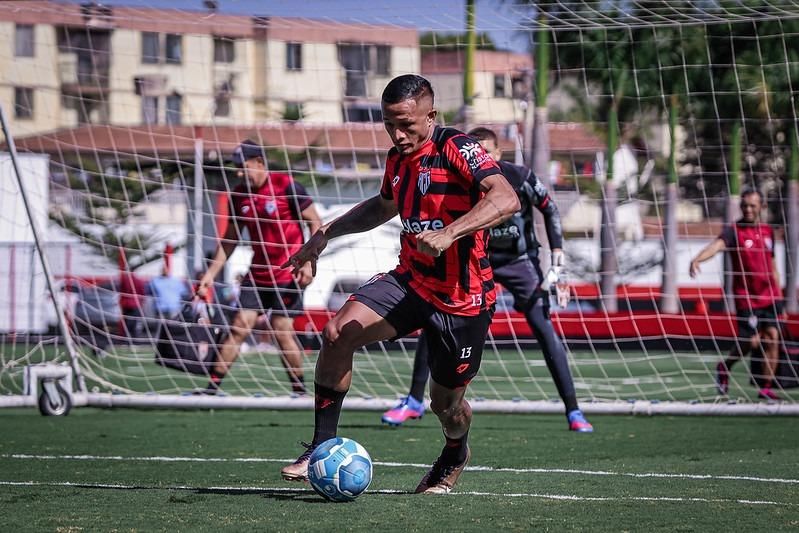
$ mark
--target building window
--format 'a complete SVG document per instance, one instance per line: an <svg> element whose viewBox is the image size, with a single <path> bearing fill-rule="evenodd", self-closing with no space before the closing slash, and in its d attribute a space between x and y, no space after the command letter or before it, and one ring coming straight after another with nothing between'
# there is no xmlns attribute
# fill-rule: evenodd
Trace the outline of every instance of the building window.
<svg viewBox="0 0 799 533"><path fill-rule="evenodd" d="M148 32L142 32L142 63L158 63L160 56L160 42L158 33Z"/></svg>
<svg viewBox="0 0 799 533"><path fill-rule="evenodd" d="M221 63L233 63L235 60L235 40L223 37L216 37L214 40L214 62Z"/></svg>
<svg viewBox="0 0 799 533"><path fill-rule="evenodd" d="M286 70L293 71L298 71L302 70L302 43L286 43Z"/></svg>
<svg viewBox="0 0 799 533"><path fill-rule="evenodd" d="M34 25L17 24L15 32L15 57L34 57L35 53L34 29Z"/></svg>
<svg viewBox="0 0 799 533"><path fill-rule="evenodd" d="M179 94L173 94L166 97L166 124L175 125L181 125L182 96Z"/></svg>
<svg viewBox="0 0 799 533"><path fill-rule="evenodd" d="M494 97L500 98L504 98L506 95L506 80L504 74L494 74Z"/></svg>
<svg viewBox="0 0 799 533"><path fill-rule="evenodd" d="M303 116L303 104L299 102L285 102L285 107L283 115L283 120L294 121L298 121L302 120Z"/></svg>
<svg viewBox="0 0 799 533"><path fill-rule="evenodd" d="M383 76L387 76L390 74L391 52L391 47L383 45L378 45L376 48L376 61L375 74Z"/></svg>
<svg viewBox="0 0 799 533"><path fill-rule="evenodd" d="M14 110L16 119L33 119L34 110L33 89L31 88L15 87L15 93Z"/></svg>
<svg viewBox="0 0 799 533"><path fill-rule="evenodd" d="M142 124L158 124L158 96L142 96Z"/></svg>
<svg viewBox="0 0 799 533"><path fill-rule="evenodd" d="M380 106L356 105L344 106L344 122L382 122L382 112Z"/></svg>
<svg viewBox="0 0 799 533"><path fill-rule="evenodd" d="M165 62L169 64L180 64L182 61L182 35L174 34L167 34L165 38Z"/></svg>
<svg viewBox="0 0 799 533"><path fill-rule="evenodd" d="M230 117L230 97L227 95L220 95L215 96L215 102L214 117Z"/></svg>

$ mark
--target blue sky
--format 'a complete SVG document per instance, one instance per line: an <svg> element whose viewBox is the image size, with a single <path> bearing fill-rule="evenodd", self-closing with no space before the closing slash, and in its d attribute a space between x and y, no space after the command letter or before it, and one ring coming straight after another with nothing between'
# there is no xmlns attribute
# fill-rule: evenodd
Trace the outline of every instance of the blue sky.
<svg viewBox="0 0 799 533"><path fill-rule="evenodd" d="M219 0L221 12L236 14L304 17L352 22L376 23L416 27L421 31L463 31L465 24L465 0L404 0L400 1L370 0ZM500 0L477 0L477 31L488 31L498 47L522 51L526 49L526 38L513 31L519 24L519 8L514 8L511 0L504 2ZM102 4L199 10L204 10L202 0L173 0L169 1L149 0L103 0Z"/></svg>

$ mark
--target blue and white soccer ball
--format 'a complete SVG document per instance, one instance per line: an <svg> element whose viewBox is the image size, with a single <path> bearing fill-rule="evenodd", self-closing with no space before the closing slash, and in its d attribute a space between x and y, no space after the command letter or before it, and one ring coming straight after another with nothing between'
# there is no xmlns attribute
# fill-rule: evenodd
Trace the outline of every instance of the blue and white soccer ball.
<svg viewBox="0 0 799 533"><path fill-rule="evenodd" d="M308 477L311 485L317 493L331 501L351 501L367 489L372 479L372 462L370 456L363 446L351 439L339 437L335 437L320 444L311 455L308 470Z"/></svg>

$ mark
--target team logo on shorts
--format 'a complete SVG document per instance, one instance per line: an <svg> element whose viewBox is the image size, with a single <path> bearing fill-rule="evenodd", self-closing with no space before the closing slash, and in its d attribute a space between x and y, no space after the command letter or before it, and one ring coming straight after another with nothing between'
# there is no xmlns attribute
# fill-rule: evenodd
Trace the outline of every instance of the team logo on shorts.
<svg viewBox="0 0 799 533"><path fill-rule="evenodd" d="M425 195L430 185L431 180L431 176L430 169L421 169L419 173L417 185L422 195Z"/></svg>

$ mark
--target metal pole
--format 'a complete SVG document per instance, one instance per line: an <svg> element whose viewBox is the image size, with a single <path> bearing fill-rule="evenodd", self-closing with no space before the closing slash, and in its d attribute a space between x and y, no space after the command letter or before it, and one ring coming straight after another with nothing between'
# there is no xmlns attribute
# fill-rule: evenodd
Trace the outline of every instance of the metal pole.
<svg viewBox="0 0 799 533"><path fill-rule="evenodd" d="M204 210L203 206L204 188L204 182L203 155L204 151L203 142L203 128L197 125L194 129L195 134L194 173L194 189L193 193L194 211L193 271L190 275L193 277L204 271L203 265L204 261L203 246L204 230L203 232Z"/></svg>
<svg viewBox="0 0 799 533"><path fill-rule="evenodd" d="M17 161L17 153L14 139L8 127L3 105L0 103L0 121L6 140L13 168L16 176L24 206L29 218L31 225L35 246L39 254L48 289L52 298L58 320L59 328L64 339L65 345L69 354L73 371L80 391L86 394L87 390L84 377L80 371L77 354L73 343L72 338L56 294L49 263L43 249L43 244L40 239L40 230L32 213Z"/></svg>

